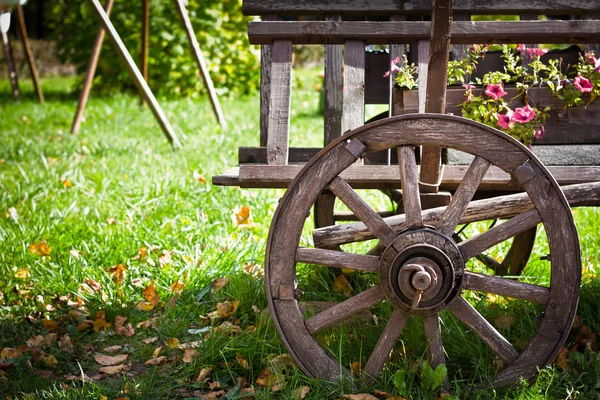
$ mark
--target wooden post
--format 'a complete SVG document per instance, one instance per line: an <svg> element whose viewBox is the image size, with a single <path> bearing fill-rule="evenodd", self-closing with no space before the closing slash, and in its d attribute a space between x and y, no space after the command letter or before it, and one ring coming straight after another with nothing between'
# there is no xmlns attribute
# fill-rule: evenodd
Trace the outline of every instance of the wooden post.
<svg viewBox="0 0 600 400"><path fill-rule="evenodd" d="M447 72L449 57L452 14L452 0L434 0L433 5L431 38L427 82L427 92L425 112L430 113L445 113L446 88L447 82ZM441 178L441 147L423 147L420 177L420 187L422 192L437 192Z"/></svg>
<svg viewBox="0 0 600 400"><path fill-rule="evenodd" d="M11 48L10 44L10 40L7 32L1 31L3 47L8 68L9 78L11 84L13 97L16 101L18 98L20 93L18 83L18 79L15 65L12 56Z"/></svg>
<svg viewBox="0 0 600 400"><path fill-rule="evenodd" d="M154 115L162 129L165 135L174 147L180 147L181 145L177 136L174 130L145 80L136 65L105 11L102 7L98 0L88 0L97 16L100 22L104 27L114 45L117 52L124 63L134 83L141 94L149 105Z"/></svg>
<svg viewBox="0 0 600 400"><path fill-rule="evenodd" d="M44 98L35 62L32 50L31 49L24 18L23 10L21 6L16 6L21 38L23 43L23 47L26 54L32 78L38 98L43 105L44 102Z"/></svg>
<svg viewBox="0 0 600 400"><path fill-rule="evenodd" d="M142 0L142 23L141 46L141 70L143 77L146 82L149 82L148 69L149 38L149 21L150 15L149 0ZM141 104L143 104L145 99L141 95Z"/></svg>
<svg viewBox="0 0 600 400"><path fill-rule="evenodd" d="M78 103L77 110L72 124L71 131L72 135L78 133L90 93L99 59L100 54L105 35L105 30L102 24L99 28L86 73L83 89L82 89ZM114 2L114 0L107 0L105 8L107 16L110 16Z"/></svg>
<svg viewBox="0 0 600 400"><path fill-rule="evenodd" d="M227 124L220 105L219 100L217 95L204 58L192 26L188 13L182 0L174 0L175 2L176 8L182 20L182 23L192 49L192 53L197 64L200 70L204 85L207 90L213 111L220 125L224 128L226 128Z"/></svg>

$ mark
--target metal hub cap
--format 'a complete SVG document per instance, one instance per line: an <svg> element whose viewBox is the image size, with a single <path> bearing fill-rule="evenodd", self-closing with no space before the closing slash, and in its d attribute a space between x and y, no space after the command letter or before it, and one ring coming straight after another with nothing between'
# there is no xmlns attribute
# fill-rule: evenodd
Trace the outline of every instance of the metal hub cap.
<svg viewBox="0 0 600 400"><path fill-rule="evenodd" d="M382 256L379 273L381 285L388 300L397 307L415 315L431 315L446 307L460 292L464 270L464 263L456 244L450 238L426 228L420 230L410 231L398 236L394 242L386 248Z"/></svg>

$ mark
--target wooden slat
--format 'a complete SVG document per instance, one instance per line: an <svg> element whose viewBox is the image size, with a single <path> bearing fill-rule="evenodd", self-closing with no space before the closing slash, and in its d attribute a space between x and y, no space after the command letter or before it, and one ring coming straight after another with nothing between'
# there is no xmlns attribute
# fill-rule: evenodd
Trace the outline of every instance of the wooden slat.
<svg viewBox="0 0 600 400"><path fill-rule="evenodd" d="M373 306L386 298L380 286L376 286L365 291L343 302L331 307L324 311L312 317L305 321L305 325L310 333L314 334L322 330L335 325L354 315L363 311Z"/></svg>
<svg viewBox="0 0 600 400"><path fill-rule="evenodd" d="M343 105L342 128L343 132L357 128L364 124L364 110L365 50L365 42L358 40L350 40L345 42L344 51L344 82Z"/></svg>
<svg viewBox="0 0 600 400"><path fill-rule="evenodd" d="M516 194L474 201L470 203L461 219L461 223L474 222L492 218L509 218L532 209L533 205L525 193ZM354 223L340 225L313 230L313 238L315 246L322 247L329 245L337 245L359 241L374 239L373 235L363 223ZM591 183L562 187L563 191L571 206L593 205L600 206L600 182ZM438 224L446 208L440 207L422 211L424 224L434 225ZM406 228L404 214L383 219L394 231L399 232Z"/></svg>
<svg viewBox="0 0 600 400"><path fill-rule="evenodd" d="M12 55L12 51L10 42L10 38L6 32L1 33L2 38L4 54L8 69L8 73L11 86L13 99L16 100L19 98L20 92L18 82L18 77L16 69Z"/></svg>
<svg viewBox="0 0 600 400"><path fill-rule="evenodd" d="M261 67L260 90L260 146L265 147L267 146L268 129L268 122L270 105L271 85L272 44L272 43L261 45ZM278 16L271 14L262 15L262 21L277 21L279 20Z"/></svg>
<svg viewBox="0 0 600 400"><path fill-rule="evenodd" d="M274 42L272 51L271 80L278 83L271 85L268 124L267 151L267 163L271 165L286 165L288 160L290 115L292 68L292 42L288 40L278 40Z"/></svg>
<svg viewBox="0 0 600 400"><path fill-rule="evenodd" d="M401 333L404 328L409 317L409 314L404 313L399 309L395 309L391 316L367 362L365 369L368 376L376 376L383 367L386 361L398 340Z"/></svg>
<svg viewBox="0 0 600 400"><path fill-rule="evenodd" d="M537 210L529 210L491 229L458 244L458 246L465 260L477 256L493 246L498 244L513 237L519 233L536 226L541 222L541 218Z"/></svg>
<svg viewBox="0 0 600 400"><path fill-rule="evenodd" d="M244 0L243 11L245 15L259 15L267 13L302 14L344 13L385 15L403 13L418 13L427 14L432 12L432 2L428 0L369 0L368 3L352 0L313 0L309 1L285 0ZM518 14L528 12L534 12L542 14L583 14L594 11L600 12L600 4L595 0L538 0L534 1L510 0L498 2L483 2L479 0L454 0L453 8L457 12L484 14Z"/></svg>
<svg viewBox="0 0 600 400"><path fill-rule="evenodd" d="M541 286L520 282L515 280L486 275L465 271L464 282L464 290L471 290L495 294L516 299L526 300L541 304L546 304L548 299L549 289Z"/></svg>
<svg viewBox="0 0 600 400"><path fill-rule="evenodd" d="M428 78L428 74L429 70L428 68L430 48L430 40L420 40L417 44L418 66L418 77L419 81L424 83L418 87L418 113L425 113L427 93Z"/></svg>
<svg viewBox="0 0 600 400"><path fill-rule="evenodd" d="M451 49L452 59L456 61L464 59L467 55L468 45L464 45L454 44ZM455 12L453 16L453 22L462 21L471 21L471 13L465 13ZM470 77L471 76L467 75L463 78L465 83L470 81Z"/></svg>
<svg viewBox="0 0 600 400"><path fill-rule="evenodd" d="M296 44L341 44L348 40L362 40L371 44L386 44L390 42L399 44L414 43L420 40L428 40L430 33L430 22L420 21L387 22L363 21L325 22L321 21L305 22L249 22L249 36L251 44L269 44L276 38L292 41ZM600 20L584 20L570 21L549 20L545 21L532 21L524 24L519 21L490 21L480 22L458 21L453 24L451 29L452 43L461 44L486 43L520 43L524 41L535 43L594 43L600 41Z"/></svg>
<svg viewBox="0 0 600 400"><path fill-rule="evenodd" d="M355 254L337 251L323 249L305 248L298 248L296 255L296 262L300 262L342 268L372 272L377 272L380 264L379 257L366 255Z"/></svg>
<svg viewBox="0 0 600 400"><path fill-rule="evenodd" d="M519 355L512 345L476 310L465 300L461 296L449 305L450 310L464 323L482 339L496 354L500 356L507 365L512 363Z"/></svg>
<svg viewBox="0 0 600 400"><path fill-rule="evenodd" d="M341 45L325 45L324 86L324 146L341 136L342 132L343 81L342 72L342 51L343 49ZM331 21L341 21L341 15L326 16L326 20Z"/></svg>
<svg viewBox="0 0 600 400"><path fill-rule="evenodd" d="M485 175L490 166L489 162L479 157L476 157L467 171L464 178L456 192L453 196L443 216L441 221L436 230L445 235L450 236L452 235L462 216L467 208Z"/></svg>
<svg viewBox="0 0 600 400"><path fill-rule="evenodd" d="M389 246L395 238L396 234L370 206L342 179L338 177L331 182L329 187L332 191L371 231L384 245Z"/></svg>
<svg viewBox="0 0 600 400"><path fill-rule="evenodd" d="M266 147L240 147L238 150L238 162L241 164L267 164L267 151ZM306 163L319 152L322 151L322 147L317 148L305 147L290 147L288 150L288 164ZM369 164L376 165L389 165L387 154L383 154L378 152L369 154Z"/></svg>
<svg viewBox="0 0 600 400"><path fill-rule="evenodd" d="M427 316L423 318L424 329L426 338L428 342L428 356L431 366L435 369L439 365L445 363L445 359L441 334L441 330L439 322L439 316L436 314L432 316Z"/></svg>
<svg viewBox="0 0 600 400"><path fill-rule="evenodd" d="M422 212L420 195L418 183L418 171L415 158L414 146L404 146L398 148L398 156L400 167L400 172L403 197L403 202L407 223L409 228L415 228L423 226Z"/></svg>
<svg viewBox="0 0 600 400"><path fill-rule="evenodd" d="M17 13L17 18L23 46L27 59L35 90L39 100L43 104L44 102L44 98L39 77L30 43L25 22L23 10L20 5L16 7Z"/></svg>

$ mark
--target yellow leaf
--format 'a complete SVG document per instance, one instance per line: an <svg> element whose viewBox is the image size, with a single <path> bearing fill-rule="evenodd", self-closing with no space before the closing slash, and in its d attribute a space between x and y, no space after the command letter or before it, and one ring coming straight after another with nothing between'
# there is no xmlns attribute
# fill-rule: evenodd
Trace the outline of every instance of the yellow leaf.
<svg viewBox="0 0 600 400"><path fill-rule="evenodd" d="M161 346L159 346L159 347L155 349L151 357L152 358L158 358L161 352L163 347Z"/></svg>
<svg viewBox="0 0 600 400"><path fill-rule="evenodd" d="M138 310L147 312L152 310L155 308L155 304L150 303L145 301L140 301L136 306L136 307Z"/></svg>
<svg viewBox="0 0 600 400"><path fill-rule="evenodd" d="M19 279L26 279L30 277L29 269L28 268L24 268L16 270L14 276Z"/></svg>
<svg viewBox="0 0 600 400"><path fill-rule="evenodd" d="M180 281L181 280L177 280L171 285L171 289L174 293L179 294L183 292L185 285L186 284Z"/></svg>
<svg viewBox="0 0 600 400"><path fill-rule="evenodd" d="M170 349L174 349L178 347L180 343L179 339L177 338L169 338L165 343L166 346Z"/></svg>
<svg viewBox="0 0 600 400"><path fill-rule="evenodd" d="M345 296L351 296L352 294L352 288L350 284L346 278L343 274L337 276L333 283L332 290L335 293L339 293L344 295Z"/></svg>
<svg viewBox="0 0 600 400"><path fill-rule="evenodd" d="M65 188L69 188L73 186L72 182L71 182L68 180L63 180L62 183Z"/></svg>
<svg viewBox="0 0 600 400"><path fill-rule="evenodd" d="M76 328L78 332L79 332L90 329L94 327L94 322L89 320L83 320Z"/></svg>
<svg viewBox="0 0 600 400"><path fill-rule="evenodd" d="M351 366L352 374L355 376L360 376L361 372L361 362L359 361L354 361L356 362L352 362Z"/></svg>
<svg viewBox="0 0 600 400"><path fill-rule="evenodd" d="M249 369L249 365L247 360L245 360L245 359L241 353L237 353L236 356L236 360L239 365L244 369Z"/></svg>
<svg viewBox="0 0 600 400"><path fill-rule="evenodd" d="M42 241L38 243L32 244L29 247L29 251L34 254L40 256L47 256L51 253L51 248L48 246L46 241L42 239Z"/></svg>
<svg viewBox="0 0 600 400"><path fill-rule="evenodd" d="M108 398L106 396L102 395L101 395L98 400L108 400Z"/></svg>
<svg viewBox="0 0 600 400"><path fill-rule="evenodd" d="M119 264L117 265L109 268L108 272L111 276L113 282L119 286L121 286L123 282L125 276L125 272L127 268L127 266L123 264Z"/></svg>
<svg viewBox="0 0 600 400"><path fill-rule="evenodd" d="M18 350L14 348L4 348L0 353L0 358L3 359L15 359L20 357L22 353Z"/></svg>
<svg viewBox="0 0 600 400"><path fill-rule="evenodd" d="M191 363L198 355L198 351L194 349L190 348L189 348L184 351L183 360L184 363Z"/></svg>
<svg viewBox="0 0 600 400"><path fill-rule="evenodd" d="M225 286L230 282L230 279L226 277L222 278L218 278L213 281L213 283L212 288L214 292L216 292L223 288Z"/></svg>
<svg viewBox="0 0 600 400"><path fill-rule="evenodd" d="M109 329L111 325L112 324L108 322L104 319L97 319L93 321L93 328L95 332L99 332L100 330L101 329L105 331Z"/></svg>
<svg viewBox="0 0 600 400"><path fill-rule="evenodd" d="M207 183L207 179L201 175L200 174L198 171L194 171L193 174L194 179L196 179L199 183L203 184Z"/></svg>
<svg viewBox="0 0 600 400"><path fill-rule="evenodd" d="M160 297L154 286L153 282L149 282L151 283L141 292L146 300L151 303L156 304L160 301Z"/></svg>
<svg viewBox="0 0 600 400"><path fill-rule="evenodd" d="M125 362L128 356L127 354L114 356L110 356L101 354L95 354L94 358L98 364L105 366L112 366L121 364Z"/></svg>
<svg viewBox="0 0 600 400"><path fill-rule="evenodd" d="M566 370L569 368L568 363L568 355L569 351L568 348L564 347L562 348L561 348L558 354L555 362L558 367L564 370Z"/></svg>
<svg viewBox="0 0 600 400"><path fill-rule="evenodd" d="M217 306L217 315L222 318L227 318L233 314L236 310L238 308L240 301L236 299L233 303L228 301L226 301L222 303L218 303Z"/></svg>
<svg viewBox="0 0 600 400"><path fill-rule="evenodd" d="M234 210L233 220L237 225L239 227L245 227L254 225L250 208L246 206L242 206L241 208Z"/></svg>
<svg viewBox="0 0 600 400"><path fill-rule="evenodd" d="M59 329L59 325L57 322L50 320L44 320L43 323L43 327L49 331L55 331Z"/></svg>
<svg viewBox="0 0 600 400"><path fill-rule="evenodd" d="M41 358L41 360L45 365L49 367L53 367L57 365L58 362L54 356L50 354L44 354Z"/></svg>

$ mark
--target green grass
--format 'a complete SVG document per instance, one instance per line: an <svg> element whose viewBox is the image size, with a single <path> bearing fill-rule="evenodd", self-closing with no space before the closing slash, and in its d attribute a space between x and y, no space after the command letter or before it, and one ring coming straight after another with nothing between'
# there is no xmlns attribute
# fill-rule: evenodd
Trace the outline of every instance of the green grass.
<svg viewBox="0 0 600 400"><path fill-rule="evenodd" d="M58 360L56 367L44 366L37 355L25 351L0 382L0 398L110 399L122 396L132 399L181 398L196 391L208 392L206 384L194 382L201 368L212 368L210 379L228 391L228 399L240 398L235 389L241 377L254 388L259 399L292 398L294 390L306 385L311 388L306 399L340 398L344 394L379 390L394 393L393 374L399 370L407 370L413 399L430 399L430 394L419 389L420 367L426 351L421 325L414 319L407 325L394 360L374 386L357 387L354 383L334 384L305 377L295 366L287 366L280 392L263 389L255 382L272 359L287 352L268 317L254 311L267 308L263 279L244 274L245 264L262 264L270 220L282 191L215 187L209 179L237 163L237 147L258 145L258 96L221 100L230 127L223 131L217 126L207 100L161 99L161 103L185 146L174 152L162 135L148 108L141 108L136 96L125 94L107 98L91 98L80 135L71 136L69 130L77 99L69 93L74 81L64 78L43 81L47 103L39 106L34 99L31 86L23 82L23 99L13 103L7 82L0 82L0 333L0 349L18 347L34 336L50 334L41 324L46 319L59 322L58 337L68 334L75 342L75 353L69 354L54 343L42 349ZM570 370L546 367L535 381L500 390L479 386L493 378L492 352L452 317L444 314L444 341L449 357L449 392L461 399L590 399L597 395L600 369L596 348L572 354ZM584 324L597 334L600 330L600 282L594 279L598 271L600 214L594 209L580 209L574 212L581 239L585 275L579 313ZM292 145L320 146L323 123L318 111L317 70L299 71L292 111ZM369 355L391 310L384 303L372 310L382 322L325 331L319 338L346 366ZM471 301L490 319L509 313L519 321L506 335L513 341L529 337L540 312L528 303L472 297ZM102 309L112 324L117 316L126 316L136 330L133 337L116 336L113 327L105 331L76 330L81 321L68 315L70 308L60 296L83 299L91 320ZM118 354L129 354L130 372L90 382L65 381L65 376L85 373L93 378L99 366L92 356L111 345L123 346ZM305 294L307 300L340 301L343 297L330 291L334 276L328 268L301 268L301 287L314 288ZM206 322L205 318L220 302L239 300L239 308L227 320L245 331L239 335L213 331L209 336L188 330L220 325L222 321ZM202 341L193 363L182 363L182 350L165 348L161 354L174 359L165 366L145 366L155 349L173 337L184 343ZM154 281L162 302L150 313L136 309L144 288ZM541 283L548 278L540 257L545 254L543 242L538 243L526 274ZM234 223L236 209L250 207L255 225L242 229ZM121 264L127 266L122 285L116 285L108 268ZM377 280L367 275L349 277L355 291ZM44 257L31 253L30 246L45 240L51 253ZM230 283L217 292L210 291L214 278L230 277ZM87 278L102 285L99 292L81 290ZM186 285L179 296L170 287L179 280ZM578 347L577 329L568 340L569 348ZM136 325L153 317L157 322L147 329ZM161 265L160 256L171 251L171 261ZM39 370L53 371L50 379L35 374ZM239 354L248 362L248 369L235 360ZM379 195L376 207L384 208L387 202ZM148 248L148 257L140 257L140 248ZM147 345L142 340L156 336L155 342ZM506 250L506 245L493 250L499 255Z"/></svg>

